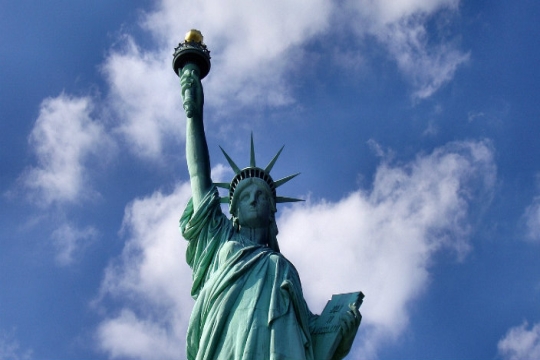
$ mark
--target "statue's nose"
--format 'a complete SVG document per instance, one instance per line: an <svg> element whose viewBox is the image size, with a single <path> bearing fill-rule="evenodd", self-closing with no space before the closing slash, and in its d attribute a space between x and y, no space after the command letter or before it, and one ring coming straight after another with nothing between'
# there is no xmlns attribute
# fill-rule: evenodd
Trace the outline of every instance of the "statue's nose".
<svg viewBox="0 0 540 360"><path fill-rule="evenodd" d="M250 204L252 205L256 205L257 201L257 198L255 194L251 194Z"/></svg>

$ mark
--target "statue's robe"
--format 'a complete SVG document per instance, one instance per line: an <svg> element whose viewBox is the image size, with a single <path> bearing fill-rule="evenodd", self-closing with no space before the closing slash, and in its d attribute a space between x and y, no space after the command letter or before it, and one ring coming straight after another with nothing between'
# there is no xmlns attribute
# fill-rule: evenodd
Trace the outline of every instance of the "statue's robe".
<svg viewBox="0 0 540 360"><path fill-rule="evenodd" d="M209 360L213 359L228 360L313 360L313 352L309 327L309 322L316 318L309 310L303 296L300 279L294 266L281 254L265 246L255 244L238 233L220 208L220 199L216 188L212 188L205 196L196 212L190 200L179 223L183 234L189 242L186 254L187 262L194 272L191 294L196 301L192 312L187 335L187 356L189 360Z"/></svg>

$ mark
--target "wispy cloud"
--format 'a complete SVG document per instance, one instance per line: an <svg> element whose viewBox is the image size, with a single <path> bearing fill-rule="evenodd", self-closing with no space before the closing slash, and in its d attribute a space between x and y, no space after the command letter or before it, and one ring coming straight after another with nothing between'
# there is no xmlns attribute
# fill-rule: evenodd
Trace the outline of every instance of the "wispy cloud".
<svg viewBox="0 0 540 360"><path fill-rule="evenodd" d="M470 55L461 51L454 45L450 43L445 43L428 46L427 31L424 24L415 19L410 22L400 22L387 27L384 42L388 47L389 51L393 54L401 71L411 82L414 88L413 97L420 99L428 98L443 85L452 79L458 66L469 60Z"/></svg>
<svg viewBox="0 0 540 360"><path fill-rule="evenodd" d="M12 333L0 329L0 360L28 360L32 359L32 355L33 351L26 349L22 349L18 341L14 337Z"/></svg>
<svg viewBox="0 0 540 360"><path fill-rule="evenodd" d="M109 146L109 139L102 124L92 118L93 102L89 97L74 97L62 94L58 97L44 99L40 107L40 112L29 138L30 147L36 157L38 165L30 168L21 177L22 182L30 191L30 196L40 204L46 206L56 203L67 203L76 201L93 193L92 189L87 186L88 176L86 170L85 163L91 155L96 155Z"/></svg>
<svg viewBox="0 0 540 360"><path fill-rule="evenodd" d="M94 227L89 226L83 229L80 229L68 223L64 223L54 231L51 236L56 253L56 261L61 266L71 265L80 255L83 250L87 247L97 238L98 232Z"/></svg>
<svg viewBox="0 0 540 360"><path fill-rule="evenodd" d="M190 296L191 280L190 270L185 260L186 241L182 238L179 228L179 219L191 195L190 184L179 184L172 193L155 192L147 197L134 200L126 207L121 234L127 238L124 249L120 258L111 263L106 270L99 297L95 303L99 305L106 299L119 300L119 310L115 313L108 313L97 330L98 347L114 358L130 357L136 359L181 359L185 353L185 335L193 301ZM218 163L212 170L212 176L215 181L221 181L224 175L231 175L230 169Z"/></svg>
<svg viewBox="0 0 540 360"><path fill-rule="evenodd" d="M368 27L375 28L395 23L401 20L421 15L432 14L442 9L457 10L460 0L374 0L361 0L357 1L349 1L348 5L354 7L360 12L369 18Z"/></svg>
<svg viewBox="0 0 540 360"><path fill-rule="evenodd" d="M210 106L222 108L224 104L234 107L280 105L290 102L290 84L286 84L284 77L286 71L294 67L302 53L302 46L308 41L318 35L322 35L328 28L332 11L332 4L323 0L303 0L291 1L279 0L270 2L228 1L207 0L199 2L165 0L160 2L155 11L149 13L144 22L145 27L158 39L170 49L183 39L183 35L189 28L200 28L211 43L211 49L213 53L213 66L220 70L213 73L208 82L212 91L207 94ZM190 14L182 18L178 14Z"/></svg>
<svg viewBox="0 0 540 360"><path fill-rule="evenodd" d="M451 39L428 39L426 25L429 20L440 15L442 9L455 15L458 10L458 0L417 0L393 2L385 0L336 3L319 0L276 1L261 3L240 0L228 2L206 0L198 2L162 0L150 11L142 15L140 25L156 42L152 48L143 48L131 34L125 33L108 53L101 67L107 86L103 99L80 98L64 95L43 101L39 117L31 137L40 164L26 175L27 186L39 190L45 203L74 200L81 190L85 172L80 162L104 140L104 127L109 134L121 135L116 141L127 145L127 150L146 159L158 160L166 143L181 141L184 135L183 117L178 80L172 73L172 52L188 28L200 28L211 43L213 67L218 69L207 80L206 103L214 118L232 117L237 111L286 105L294 102L294 83L289 80L290 71L299 69L307 46L315 42L335 41L334 30L342 29L362 42L368 34L384 47L413 86L415 98L427 98L452 78L457 67L469 58ZM94 106L107 116L106 121L91 118ZM349 53L358 54L350 48L355 42L334 44ZM64 144L66 151L59 151L59 144ZM362 60L370 56L363 53Z"/></svg>
<svg viewBox="0 0 540 360"><path fill-rule="evenodd" d="M289 84L284 81L284 72L296 63L295 57L300 57L302 44L326 28L330 9L329 4L323 0L287 2L254 2L239 1L235 4L210 0L199 2L163 0L157 4L154 10L145 14L140 24L155 38L156 46L152 49L143 49L128 33L120 40L123 45L111 50L102 67L109 89L107 104L113 117L114 131L125 138L131 151L145 158L158 159L167 140L181 140L184 135L184 116L182 108L179 82L172 69L172 52L190 28L201 28L211 43L213 68L218 68L204 82L208 85L205 93L206 109L214 112L216 118L231 116L239 109L289 104L293 101ZM294 46L298 46L298 51L289 51Z"/></svg>
<svg viewBox="0 0 540 360"><path fill-rule="evenodd" d="M186 244L181 236L178 225L179 219L191 193L189 184L178 185L172 193L166 194L159 191L145 198L135 200L127 206L121 232L128 238L121 257L107 268L102 285L99 303L105 299L119 300L119 310L115 312L110 311L97 330L98 347L114 358L125 357L140 359L174 359L181 358L185 352L184 340L191 308L193 303L190 297L191 278L189 268L184 260Z"/></svg>
<svg viewBox="0 0 540 360"><path fill-rule="evenodd" d="M524 222L525 230L525 240L535 242L540 242L540 196L536 195L533 199L530 205L526 208L522 217ZM540 174L537 174L536 179L539 186L540 184Z"/></svg>
<svg viewBox="0 0 540 360"><path fill-rule="evenodd" d="M179 89L179 82L173 73L171 63L171 48L164 51L149 51L140 48L130 36L126 35L123 39L123 46L116 50L111 52L102 66L102 71L109 86L109 91L106 103L112 117L111 121L113 132L128 143L128 150L137 155L147 159L156 160L162 153L163 147L166 142L180 143L185 129Z"/></svg>
<svg viewBox="0 0 540 360"><path fill-rule="evenodd" d="M496 175L491 146L483 142L462 142L449 144L427 155L420 155L413 162L397 166L385 162L379 167L371 192L358 190L337 202L310 202L283 211L278 220L280 228L279 242L283 252L299 269L307 301L318 312L332 293L361 290L367 294L363 310L366 314L355 353L374 358L381 345L401 335L408 325L408 305L424 291L429 282L429 268L437 251L447 249L462 257L470 250L468 207L492 190ZM183 261L185 246L177 228L180 213L187 201L190 192L188 184L181 184L170 194L157 192L145 198L133 201L126 209L123 231L128 238L121 258L108 267L102 286L102 299L109 298L119 301L119 311L107 315L98 330L99 347L113 357L156 358L152 352L156 344L160 344L160 358L171 359L181 358L185 352L184 335L192 305L189 295L191 271ZM136 344L124 337L118 336L119 330L128 327L140 341Z"/></svg>
<svg viewBox="0 0 540 360"><path fill-rule="evenodd" d="M101 325L98 332L98 337L101 348L107 352L112 359L123 358L135 359L156 360L178 359L182 358L181 334L178 332L184 329L170 328L172 322L186 320L174 317L167 319L168 321L161 323L154 320L141 318L132 311L124 308L117 317L105 320Z"/></svg>
<svg viewBox="0 0 540 360"><path fill-rule="evenodd" d="M59 223L50 235L50 240L55 252L56 263L61 266L71 265L82 253L82 251L97 237L97 230L91 226L77 228L66 219L65 206L70 206L88 201L99 194L92 186L92 172L105 165L114 152L115 147L111 137L107 133L101 120L95 118L94 109L94 101L89 97L76 97L63 94L56 97L43 100L40 107L40 111L29 138L30 149L35 155L37 165L30 167L20 176L19 181L22 185L28 198L42 210L47 209L44 214L49 224Z"/></svg>
<svg viewBox="0 0 540 360"><path fill-rule="evenodd" d="M213 73L206 80L206 108L213 113L213 118L231 117L239 111L286 105L294 102L294 83L289 80L289 73L301 67L306 47L315 42L325 43L332 40L332 46L340 46L353 63L358 62L358 53L351 48L355 42L338 44L334 32L341 28L361 43L368 35L374 38L388 53L404 76L411 83L414 99L427 98L452 79L457 68L469 58L451 38L437 37L428 38L427 22L440 16L457 14L459 0L441 0L437 1L417 0L393 2L385 0L336 3L319 0L276 1L261 3L240 0L227 2L207 0L197 2L162 0L156 4L155 8L142 16L141 25L155 40L155 47L145 50L127 33L123 39L123 45L111 51L102 66L109 85L108 105L115 116L115 127L127 140L132 151L139 155L155 159L159 157L165 141L183 136L182 115L179 86L171 68L172 50L190 27L202 29L212 51ZM341 65L348 62L341 56L335 59ZM370 55L362 54L361 61ZM350 68L357 69L354 64L348 64Z"/></svg>
<svg viewBox="0 0 540 360"><path fill-rule="evenodd" d="M350 21L359 36L372 35L381 43L395 60L400 70L413 86L413 97L419 99L427 98L452 79L457 68L469 59L470 54L461 50L452 38L448 39L440 34L428 34L427 27L429 21L446 15L455 16L458 11L459 0L410 0L396 1L382 0L374 1L363 0L359 1L347 1L345 7ZM445 30L444 24L441 33Z"/></svg>
<svg viewBox="0 0 540 360"><path fill-rule="evenodd" d="M529 330L529 323L525 322L519 326L510 328L506 334L498 343L498 348L499 356L506 360L519 360L540 359L540 324L534 324Z"/></svg>
<svg viewBox="0 0 540 360"><path fill-rule="evenodd" d="M525 222L526 228L526 236L524 237L528 240L535 241L537 242L540 241L540 198L536 197L530 205L526 209L524 215Z"/></svg>

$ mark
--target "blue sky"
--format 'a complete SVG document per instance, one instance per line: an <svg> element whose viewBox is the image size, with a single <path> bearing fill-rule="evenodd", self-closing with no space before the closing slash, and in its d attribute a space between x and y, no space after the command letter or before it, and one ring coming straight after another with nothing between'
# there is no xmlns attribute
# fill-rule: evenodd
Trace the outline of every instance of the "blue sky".
<svg viewBox="0 0 540 360"><path fill-rule="evenodd" d="M202 1L10 1L0 0L0 187L0 359L184 359L185 333L193 301L189 298L190 270L183 259L186 245L176 225L190 194L185 157L185 120L181 105L179 81L171 69L172 51L189 28L200 28L212 53L212 69L205 81L205 121L215 181L226 181L233 177L217 145L221 145L240 166L249 164L249 135L253 131L258 161L264 166L284 143L285 148L273 171L274 178L301 171L301 175L280 189L281 195L305 198L306 202L278 208L279 246L299 270L308 304L317 314L333 293L361 290L365 293L362 324L349 359L540 359L540 141L539 3L532 1L386 0Z"/></svg>

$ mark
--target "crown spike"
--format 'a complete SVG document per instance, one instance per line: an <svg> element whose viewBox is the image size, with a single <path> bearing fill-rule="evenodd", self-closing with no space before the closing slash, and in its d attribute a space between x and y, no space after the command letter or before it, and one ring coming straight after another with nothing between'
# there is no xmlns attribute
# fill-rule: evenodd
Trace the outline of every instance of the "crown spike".
<svg viewBox="0 0 540 360"><path fill-rule="evenodd" d="M250 160L250 167L256 167L255 154L254 148L253 133L251 133L251 143Z"/></svg>
<svg viewBox="0 0 540 360"><path fill-rule="evenodd" d="M239 168L220 145L221 150L235 174L230 184L224 183L215 183L215 186L227 189L229 190L229 196L221 198L221 203L229 203L230 208L233 204L235 191L240 182L246 179L253 178L259 178L267 184L272 193L273 198L279 203L304 201L300 199L276 196L276 188L284 184L301 173L299 173L287 176L277 181L273 180L270 174L270 172L280 155L284 147L283 145L264 170L256 166L255 152L254 147L253 133L251 133L250 150L250 166L243 169Z"/></svg>
<svg viewBox="0 0 540 360"><path fill-rule="evenodd" d="M229 164L235 173L235 174L239 174L241 171L240 169L229 156L223 149L220 145L220 148L222 152L226 158Z"/></svg>
<svg viewBox="0 0 540 360"><path fill-rule="evenodd" d="M266 167L264 170L266 173L270 173L275 163L279 157L284 147L284 144L281 148L270 162Z"/></svg>
<svg viewBox="0 0 540 360"><path fill-rule="evenodd" d="M277 188L300 174L301 173L295 173L297 174L290 175L274 182L276 188Z"/></svg>
<svg viewBox="0 0 540 360"><path fill-rule="evenodd" d="M226 189L230 189L230 183L214 183L215 186L221 188Z"/></svg>
<svg viewBox="0 0 540 360"><path fill-rule="evenodd" d="M287 197L277 196L276 199L276 203L283 203L292 202L296 202L305 201L302 199L293 198Z"/></svg>
<svg viewBox="0 0 540 360"><path fill-rule="evenodd" d="M220 197L220 203L227 204L229 203L229 197L227 196L223 197Z"/></svg>

